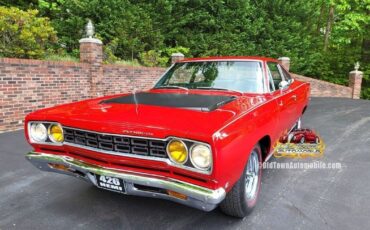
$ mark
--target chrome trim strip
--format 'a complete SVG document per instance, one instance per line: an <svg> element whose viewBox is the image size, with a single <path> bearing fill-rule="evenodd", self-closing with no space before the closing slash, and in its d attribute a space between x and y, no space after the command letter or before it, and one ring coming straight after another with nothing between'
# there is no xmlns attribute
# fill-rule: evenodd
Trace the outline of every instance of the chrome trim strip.
<svg viewBox="0 0 370 230"><path fill-rule="evenodd" d="M67 156L56 155L37 152L30 152L25 156L34 166L41 170L45 171L56 172L72 176L78 177L95 185L98 185L93 174L116 177L124 180L126 187L126 194L160 198L173 201L196 208L207 211L214 209L225 197L226 193L225 189L221 187L215 190L192 184L182 181L170 178L162 177L151 175L136 174L117 170L109 168L105 168L90 164L84 162ZM141 190L135 187L135 184L160 188L177 192L186 195L189 199L183 200L172 197L166 194ZM66 170L62 170L51 167L49 164L61 164L69 168Z"/></svg>
<svg viewBox="0 0 370 230"><path fill-rule="evenodd" d="M182 169L203 174L210 175L212 172L212 170L207 171L201 170L183 165L177 164L171 161L170 159L166 158L162 158L149 156L145 156L133 154L117 152L100 149L93 148L91 147L74 144L75 143L64 142L64 145L73 147L80 148L88 150L105 154L128 157L131 158L135 158L155 161L164 162L171 166Z"/></svg>

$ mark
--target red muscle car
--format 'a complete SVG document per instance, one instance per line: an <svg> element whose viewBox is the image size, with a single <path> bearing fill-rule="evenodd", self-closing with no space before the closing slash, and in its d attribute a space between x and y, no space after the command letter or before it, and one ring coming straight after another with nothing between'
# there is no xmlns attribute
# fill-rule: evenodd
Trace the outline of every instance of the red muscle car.
<svg viewBox="0 0 370 230"><path fill-rule="evenodd" d="M305 143L318 144L320 141L320 139L312 130L308 129L295 129L295 130L281 137L279 141L281 143L301 143L301 144Z"/></svg>
<svg viewBox="0 0 370 230"><path fill-rule="evenodd" d="M272 155L272 143L276 142L285 130L300 126L300 118L307 107L309 94L309 84L292 79L290 75L275 59L258 57L213 57L182 60L171 66L154 87L147 91L109 96L77 102L40 110L29 114L25 120L25 136L34 149L25 157L41 170L62 173L80 178L102 188L125 194L166 199L210 212L219 205L226 214L238 217L245 217L256 204L261 185L262 170L258 167Z"/></svg>

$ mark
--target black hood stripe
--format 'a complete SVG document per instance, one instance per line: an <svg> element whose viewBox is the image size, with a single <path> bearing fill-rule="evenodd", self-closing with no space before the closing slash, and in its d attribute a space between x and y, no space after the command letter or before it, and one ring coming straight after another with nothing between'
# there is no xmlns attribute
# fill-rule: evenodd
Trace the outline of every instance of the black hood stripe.
<svg viewBox="0 0 370 230"><path fill-rule="evenodd" d="M119 104L135 104L171 107L190 109L205 111L212 111L232 101L237 97L233 96L213 95L189 94L170 94L148 93L142 93L131 94L102 101L99 103L108 104L112 103Z"/></svg>

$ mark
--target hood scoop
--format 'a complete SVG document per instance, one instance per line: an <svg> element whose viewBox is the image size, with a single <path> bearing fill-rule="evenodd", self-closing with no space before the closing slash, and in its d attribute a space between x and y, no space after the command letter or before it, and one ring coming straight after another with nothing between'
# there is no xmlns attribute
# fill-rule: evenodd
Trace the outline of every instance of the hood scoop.
<svg viewBox="0 0 370 230"><path fill-rule="evenodd" d="M236 99L235 96L209 95L193 94L167 94L151 93L139 92L141 93L131 94L106 100L100 102L100 104L130 104L147 105L169 107L181 108L198 110L208 112L212 111Z"/></svg>

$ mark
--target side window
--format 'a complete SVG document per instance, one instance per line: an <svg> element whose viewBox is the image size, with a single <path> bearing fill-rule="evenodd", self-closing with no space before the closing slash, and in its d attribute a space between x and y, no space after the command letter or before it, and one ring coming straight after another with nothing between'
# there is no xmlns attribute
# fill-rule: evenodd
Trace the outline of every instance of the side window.
<svg viewBox="0 0 370 230"><path fill-rule="evenodd" d="M272 80L273 81L269 83L271 84L272 83L274 87L275 90L279 89L279 84L283 79L278 67L277 63L271 62L269 62L267 63L269 70L271 76L270 81Z"/></svg>
<svg viewBox="0 0 370 230"><path fill-rule="evenodd" d="M292 79L290 75L285 69L280 66L279 66L284 77L285 81L291 82Z"/></svg>

